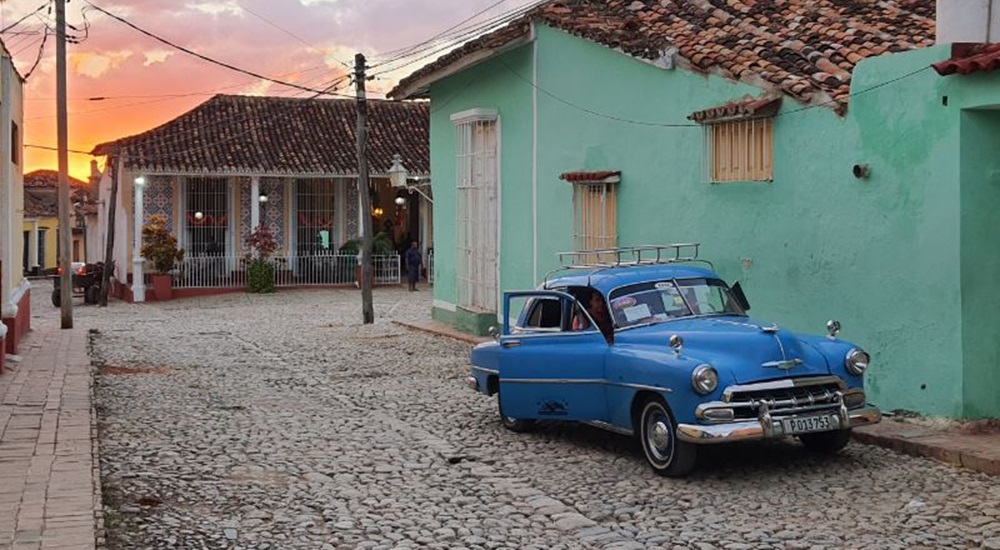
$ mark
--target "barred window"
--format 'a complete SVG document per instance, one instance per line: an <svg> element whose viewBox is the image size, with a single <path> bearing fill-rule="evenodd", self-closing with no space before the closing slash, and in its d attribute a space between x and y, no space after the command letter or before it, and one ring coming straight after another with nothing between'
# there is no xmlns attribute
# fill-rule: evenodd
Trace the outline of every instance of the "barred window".
<svg viewBox="0 0 1000 550"><path fill-rule="evenodd" d="M771 181L773 177L773 118L752 118L746 119L712 122L704 125L705 148L705 171L710 182L757 181Z"/></svg>
<svg viewBox="0 0 1000 550"><path fill-rule="evenodd" d="M295 222L297 247L299 254L304 256L337 254L338 241L335 233L336 221L336 198L335 181L331 179L298 179L296 183L296 218Z"/></svg>
<svg viewBox="0 0 1000 550"><path fill-rule="evenodd" d="M226 178L212 177L190 177L185 180L185 211L186 245L188 256L201 256L205 255L226 256L229 245L228 241L230 222L228 213L229 205L228 182Z"/></svg>
<svg viewBox="0 0 1000 550"><path fill-rule="evenodd" d="M617 247L617 208L616 185L609 183L582 182L574 184L573 189L574 217L574 246L576 251L609 249Z"/></svg>

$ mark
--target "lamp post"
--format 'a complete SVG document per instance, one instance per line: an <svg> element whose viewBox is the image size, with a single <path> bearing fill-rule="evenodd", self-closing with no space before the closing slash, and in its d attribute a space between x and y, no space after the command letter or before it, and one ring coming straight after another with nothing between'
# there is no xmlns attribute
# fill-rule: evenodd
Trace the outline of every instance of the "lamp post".
<svg viewBox="0 0 1000 550"><path fill-rule="evenodd" d="M133 280L132 284L133 300L136 303L145 301L145 290L143 269L144 263L144 259L141 252L142 240L143 212L143 197L146 181L144 177L140 176L135 178L134 183L135 188L134 199L134 241L132 266Z"/></svg>

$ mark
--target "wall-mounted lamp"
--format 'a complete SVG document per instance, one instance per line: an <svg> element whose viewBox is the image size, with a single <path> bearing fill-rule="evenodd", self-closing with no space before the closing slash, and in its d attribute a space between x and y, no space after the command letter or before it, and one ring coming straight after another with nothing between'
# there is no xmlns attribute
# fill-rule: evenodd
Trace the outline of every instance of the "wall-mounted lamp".
<svg viewBox="0 0 1000 550"><path fill-rule="evenodd" d="M135 185L139 186L143 186L146 184L146 180L143 176L139 176L134 179L134 181Z"/></svg>
<svg viewBox="0 0 1000 550"><path fill-rule="evenodd" d="M372 215L377 218L381 218L383 216L384 212L382 208L380 207L375 207L372 212Z"/></svg>
<svg viewBox="0 0 1000 550"><path fill-rule="evenodd" d="M267 195L265 194L261 194L258 199L261 204L267 203L269 199Z"/></svg>
<svg viewBox="0 0 1000 550"><path fill-rule="evenodd" d="M855 164L852 168L852 172L855 178L860 179L867 179L870 175L871 170L868 164Z"/></svg>
<svg viewBox="0 0 1000 550"><path fill-rule="evenodd" d="M406 203L406 199L405 198L401 196L397 196L394 200L395 204L399 207L403 207Z"/></svg>
<svg viewBox="0 0 1000 550"><path fill-rule="evenodd" d="M200 221L201 220L204 218L204 213L200 211L196 211L194 215L195 219Z"/></svg>

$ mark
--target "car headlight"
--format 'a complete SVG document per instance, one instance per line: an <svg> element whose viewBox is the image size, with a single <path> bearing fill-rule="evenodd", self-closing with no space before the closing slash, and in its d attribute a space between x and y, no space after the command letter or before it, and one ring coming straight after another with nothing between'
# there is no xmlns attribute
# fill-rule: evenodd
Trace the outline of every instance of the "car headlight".
<svg viewBox="0 0 1000 550"><path fill-rule="evenodd" d="M692 374L692 385L695 391L703 395L709 394L717 388L718 382L718 376L716 371L711 365L703 364L695 368Z"/></svg>
<svg viewBox="0 0 1000 550"><path fill-rule="evenodd" d="M845 359L845 367L852 375L860 376L864 374L868 367L870 358L867 353L859 349L851 349L848 353Z"/></svg>

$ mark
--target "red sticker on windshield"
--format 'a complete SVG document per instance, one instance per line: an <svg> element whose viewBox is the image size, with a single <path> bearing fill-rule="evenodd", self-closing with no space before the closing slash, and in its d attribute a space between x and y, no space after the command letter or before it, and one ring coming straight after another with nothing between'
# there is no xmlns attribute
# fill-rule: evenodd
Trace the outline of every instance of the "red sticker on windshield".
<svg viewBox="0 0 1000 550"><path fill-rule="evenodd" d="M630 307L636 305L637 302L635 298L631 296L626 296L615 300L611 303L613 308L619 310Z"/></svg>

